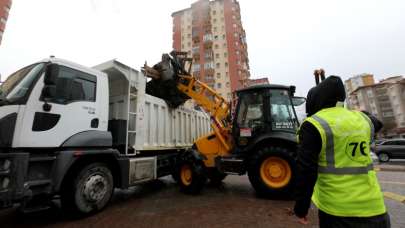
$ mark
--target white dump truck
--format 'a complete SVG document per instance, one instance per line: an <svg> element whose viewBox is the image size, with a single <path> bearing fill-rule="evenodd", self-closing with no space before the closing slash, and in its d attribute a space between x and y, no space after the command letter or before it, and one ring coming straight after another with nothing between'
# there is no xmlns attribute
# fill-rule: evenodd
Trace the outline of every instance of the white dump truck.
<svg viewBox="0 0 405 228"><path fill-rule="evenodd" d="M164 100L145 93L146 78L142 73L114 60L106 62L92 68L86 67L67 61L52 57L26 67L9 76L1 86L0 105L0 207L8 207L17 203L27 210L44 206L53 199L60 197L62 208L80 215L87 215L103 209L110 199L115 188L123 189L164 176L172 174L179 154L190 149L195 139L210 132L210 117L203 112L181 106L175 109L168 108Z"/></svg>

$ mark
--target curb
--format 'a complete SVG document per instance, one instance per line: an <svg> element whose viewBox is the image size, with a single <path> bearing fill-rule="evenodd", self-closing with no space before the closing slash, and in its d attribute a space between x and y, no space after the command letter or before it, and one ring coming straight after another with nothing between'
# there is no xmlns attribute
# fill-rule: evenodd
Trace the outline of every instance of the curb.
<svg viewBox="0 0 405 228"><path fill-rule="evenodd" d="M383 195L384 193L384 197L389 198L396 201L403 203L405 203L405 196L400 195L395 193L389 192L384 192Z"/></svg>
<svg viewBox="0 0 405 228"><path fill-rule="evenodd" d="M405 167L401 166L402 167L390 167L378 166L379 165L375 166L375 170L378 171L383 171L398 172L405 172Z"/></svg>

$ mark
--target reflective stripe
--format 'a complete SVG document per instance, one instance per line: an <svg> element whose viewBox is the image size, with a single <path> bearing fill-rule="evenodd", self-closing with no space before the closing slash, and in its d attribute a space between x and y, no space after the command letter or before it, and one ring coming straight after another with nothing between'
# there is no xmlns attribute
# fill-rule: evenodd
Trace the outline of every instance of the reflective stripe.
<svg viewBox="0 0 405 228"><path fill-rule="evenodd" d="M334 146L333 133L331 128L327 122L321 118L313 114L312 118L318 122L322 127L323 128L326 135L326 147L325 151L326 155L326 167L324 166L318 166L318 172L321 173L325 173L341 175L350 174L367 174L369 170L373 170L373 165L372 163L364 167L338 167L340 168L335 167L334 148ZM364 117L369 120L368 121L370 125L372 132L374 132L374 129L372 124L368 117ZM370 137L373 137L373 133L372 136Z"/></svg>
<svg viewBox="0 0 405 228"><path fill-rule="evenodd" d="M344 175L348 174L351 175L362 174L366 174L370 171L374 169L373 164L369 164L368 166L364 167L344 167L340 168L332 167L325 167L319 166L318 168L318 172L321 173L329 174Z"/></svg>
<svg viewBox="0 0 405 228"><path fill-rule="evenodd" d="M364 119L369 123L370 127L370 132L371 130L370 134L371 136L370 140L370 143L372 143L374 139L374 126L371 120L367 115L362 112L360 112Z"/></svg>
<svg viewBox="0 0 405 228"><path fill-rule="evenodd" d="M334 151L334 146L333 133L329 125L326 121L315 115L313 115L312 118L316 120L323 128L325 132L326 136L326 156L327 166L329 167L333 167L335 166Z"/></svg>

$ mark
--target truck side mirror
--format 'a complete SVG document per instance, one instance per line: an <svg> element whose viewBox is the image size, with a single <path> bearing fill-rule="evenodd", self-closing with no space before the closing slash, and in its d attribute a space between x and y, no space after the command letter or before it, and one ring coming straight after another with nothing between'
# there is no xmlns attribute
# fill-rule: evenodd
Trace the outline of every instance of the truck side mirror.
<svg viewBox="0 0 405 228"><path fill-rule="evenodd" d="M56 85L57 75L58 77L59 71L59 65L52 63L47 65L44 78L44 84L47 85Z"/></svg>
<svg viewBox="0 0 405 228"><path fill-rule="evenodd" d="M45 101L49 101L51 99L55 97L56 93L56 86L54 85L45 85L42 90L41 96Z"/></svg>
<svg viewBox="0 0 405 228"><path fill-rule="evenodd" d="M306 98L302 97L292 97L292 100L293 106L299 106L306 102Z"/></svg>

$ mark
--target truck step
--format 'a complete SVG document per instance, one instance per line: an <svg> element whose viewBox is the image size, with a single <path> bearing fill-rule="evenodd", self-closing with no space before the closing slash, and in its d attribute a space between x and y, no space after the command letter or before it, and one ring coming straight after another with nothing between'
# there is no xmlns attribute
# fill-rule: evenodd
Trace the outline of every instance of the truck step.
<svg viewBox="0 0 405 228"><path fill-rule="evenodd" d="M39 180L29 181L27 182L28 186L32 187L35 186L40 186L47 185L51 183L51 180L50 179L47 179L43 180Z"/></svg>
<svg viewBox="0 0 405 228"><path fill-rule="evenodd" d="M30 162L34 162L47 161L51 161L56 160L56 156L47 156L45 157L30 157L29 160Z"/></svg>
<svg viewBox="0 0 405 228"><path fill-rule="evenodd" d="M216 159L216 164L219 169L223 172L227 174L236 175L240 175L244 174L245 170L244 165L244 159L237 157L229 156L231 157L221 157Z"/></svg>

